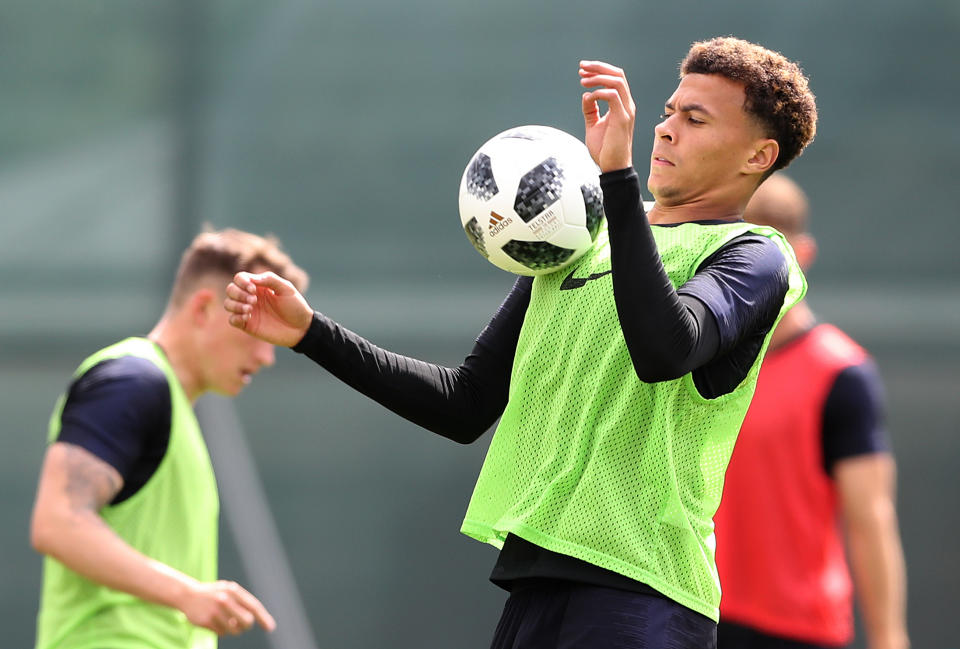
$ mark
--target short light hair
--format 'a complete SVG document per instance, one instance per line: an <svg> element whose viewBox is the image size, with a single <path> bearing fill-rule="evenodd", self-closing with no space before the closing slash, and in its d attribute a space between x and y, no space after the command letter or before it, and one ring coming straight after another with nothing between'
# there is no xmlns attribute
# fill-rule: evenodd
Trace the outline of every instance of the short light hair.
<svg viewBox="0 0 960 649"><path fill-rule="evenodd" d="M173 308L183 304L187 297L209 278L222 279L225 286L236 273L242 271L258 272L272 271L288 280L302 292L306 290L309 280L307 273L295 264L281 248L278 239L271 235L261 236L237 229L214 230L207 228L197 235L182 256L174 282L169 302Z"/></svg>
<svg viewBox="0 0 960 649"><path fill-rule="evenodd" d="M799 65L789 60L779 53L750 42L732 37L721 37L694 43L680 66L680 77L690 74L715 74L743 84L745 92L744 110L756 119L769 138L776 140L779 146L778 157L765 177L777 170L787 167L815 137L817 117L815 97Z"/></svg>
<svg viewBox="0 0 960 649"><path fill-rule="evenodd" d="M743 219L748 222L772 227L789 237L808 233L809 202L805 193L796 182L782 172L777 172L762 182L753 195L744 212Z"/></svg>

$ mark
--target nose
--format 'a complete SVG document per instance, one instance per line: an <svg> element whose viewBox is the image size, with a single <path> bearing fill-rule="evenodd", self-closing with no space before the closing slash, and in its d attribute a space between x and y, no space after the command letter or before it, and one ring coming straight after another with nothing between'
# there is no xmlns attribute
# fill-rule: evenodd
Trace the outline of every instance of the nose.
<svg viewBox="0 0 960 649"><path fill-rule="evenodd" d="M275 354L274 347L272 344L262 341L257 341L257 345L255 349L255 360L262 366L272 366L275 362Z"/></svg>
<svg viewBox="0 0 960 649"><path fill-rule="evenodd" d="M672 120L673 114L665 118L655 126L655 135L656 139L663 139L669 142L673 142L674 138L674 132L672 128Z"/></svg>

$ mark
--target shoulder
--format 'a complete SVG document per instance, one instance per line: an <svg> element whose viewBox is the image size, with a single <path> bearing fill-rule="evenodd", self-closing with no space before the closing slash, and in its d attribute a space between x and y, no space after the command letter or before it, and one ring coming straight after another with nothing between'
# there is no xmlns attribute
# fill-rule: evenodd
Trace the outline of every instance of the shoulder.
<svg viewBox="0 0 960 649"><path fill-rule="evenodd" d="M169 387L166 375L161 368L148 359L135 356L122 356L103 360L75 379L69 390L69 400L125 397L138 401L165 401L169 403Z"/></svg>
<svg viewBox="0 0 960 649"><path fill-rule="evenodd" d="M727 289L748 296L751 302L755 301L760 304L770 303L778 308L789 287L790 272L788 262L780 247L772 240L765 236L753 233L746 233L732 239L723 245L703 261L697 269L695 276L708 276L727 287Z"/></svg>
<svg viewBox="0 0 960 649"><path fill-rule="evenodd" d="M61 415L57 441L79 446L114 468L123 479L123 489L114 502L119 502L137 490L152 473L166 449L170 431L172 401L165 372L149 359L133 356L120 356L102 360L91 367L74 381L69 390Z"/></svg>
<svg viewBox="0 0 960 649"><path fill-rule="evenodd" d="M891 447L885 424L885 397L879 374L874 363L868 358L859 363L848 366L838 373L825 400L822 417L823 455L825 467L831 473L836 462L846 458L890 451Z"/></svg>
<svg viewBox="0 0 960 649"><path fill-rule="evenodd" d="M773 309L778 311L789 284L789 270L786 258L776 243L762 235L747 232L730 240L703 261L690 281L679 290L683 293L703 292L721 296L725 302L738 302L764 314Z"/></svg>
<svg viewBox="0 0 960 649"><path fill-rule="evenodd" d="M721 264L732 268L749 269L751 273L781 276L785 276L788 269L788 261L780 247L770 238L761 234L750 232L735 237L727 242L709 257L705 261L701 268Z"/></svg>
<svg viewBox="0 0 960 649"><path fill-rule="evenodd" d="M864 373L871 370L876 374L876 369L867 351L849 336L834 325L821 323L814 327L809 333L805 341L809 354L817 360L826 364L835 365L840 369L852 366L862 366L861 370L854 371Z"/></svg>
<svg viewBox="0 0 960 649"><path fill-rule="evenodd" d="M838 372L831 389L829 399L844 402L856 402L877 404L882 402L883 389L881 375L876 365L871 358L865 357L857 362L846 366Z"/></svg>

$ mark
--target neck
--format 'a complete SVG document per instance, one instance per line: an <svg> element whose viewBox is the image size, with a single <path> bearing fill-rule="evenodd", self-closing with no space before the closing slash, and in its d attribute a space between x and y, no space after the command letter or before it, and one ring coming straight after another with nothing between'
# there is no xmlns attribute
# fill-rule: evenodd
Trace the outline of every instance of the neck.
<svg viewBox="0 0 960 649"><path fill-rule="evenodd" d="M181 328L176 325L177 314L172 314L167 312L146 337L159 346L163 351L189 401L193 404L203 392L198 369L194 367L193 359L198 357L192 350L189 339L181 333Z"/></svg>
<svg viewBox="0 0 960 649"><path fill-rule="evenodd" d="M774 331L768 349L773 350L792 340L799 335L813 327L815 323L815 316L804 300L793 307L784 315Z"/></svg>
<svg viewBox="0 0 960 649"><path fill-rule="evenodd" d="M709 203L705 201L697 201L688 203L670 204L661 204L658 200L647 214L648 220L652 225L659 225L699 221L737 221L742 219L744 205L731 203Z"/></svg>
<svg viewBox="0 0 960 649"><path fill-rule="evenodd" d="M670 196L658 196L654 193L655 205L647 214L649 222L654 225L680 223L696 221L742 221L744 211L757 186L755 178L751 176L741 175L736 180L718 185L708 189L695 189L688 193L666 190Z"/></svg>

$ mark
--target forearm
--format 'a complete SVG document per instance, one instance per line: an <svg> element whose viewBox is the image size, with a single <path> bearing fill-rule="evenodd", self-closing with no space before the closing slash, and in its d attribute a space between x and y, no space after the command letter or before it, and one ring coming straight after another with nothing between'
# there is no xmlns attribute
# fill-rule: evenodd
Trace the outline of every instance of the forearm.
<svg viewBox="0 0 960 649"><path fill-rule="evenodd" d="M832 471L837 490L844 530L846 535L850 565L870 649L904 649L909 646L906 628L906 572L898 528L895 501L895 464L892 456L887 453L870 453L840 459L834 463Z"/></svg>
<svg viewBox="0 0 960 649"><path fill-rule="evenodd" d="M416 424L459 443L470 443L484 433L502 412L507 397L509 369L478 345L459 367L451 368L425 362L382 349L319 313L314 318L307 335L294 349L312 359L342 381L399 415Z"/></svg>
<svg viewBox="0 0 960 649"><path fill-rule="evenodd" d="M848 523L846 527L850 564L869 648L874 649L906 649L909 645L906 624L906 572L894 506L890 503L878 505L870 515Z"/></svg>
<svg viewBox="0 0 960 649"><path fill-rule="evenodd" d="M34 545L37 550L57 560L68 568L90 580L116 590L122 591L149 602L180 609L187 593L196 580L139 552L129 545L108 526L97 513L89 510L49 512L34 524Z"/></svg>
<svg viewBox="0 0 960 649"><path fill-rule="evenodd" d="M714 356L719 344L717 337L704 335L709 315L705 310L695 311L700 305L694 300L681 298L667 276L650 226L643 211L639 182L633 169L603 175L604 200L610 238L612 278L617 312L631 358L638 376L644 381L651 382L674 379L694 369Z"/></svg>
<svg viewBox="0 0 960 649"><path fill-rule="evenodd" d="M124 477L117 469L85 448L66 442L57 441L48 448L43 463L31 524L31 542L36 550L53 558L80 575L92 581L152 603L173 607L183 612L190 623L207 628L219 634L244 632L256 622L268 630L274 628L276 622L257 599L237 584L227 581L201 582L136 550L111 528L99 513L114 500L123 487Z"/></svg>

